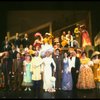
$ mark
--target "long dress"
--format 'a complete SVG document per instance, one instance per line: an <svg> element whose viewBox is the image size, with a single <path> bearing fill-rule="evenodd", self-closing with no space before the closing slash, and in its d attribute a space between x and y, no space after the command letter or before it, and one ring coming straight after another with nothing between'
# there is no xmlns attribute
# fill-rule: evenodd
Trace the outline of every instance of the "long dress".
<svg viewBox="0 0 100 100"><path fill-rule="evenodd" d="M54 58L48 57L44 57L46 58L43 58L44 65L44 69L43 82L43 89L46 90L52 88L52 83L51 79L52 75L52 71L51 62L54 66L54 71L56 67L56 65L53 59Z"/></svg>
<svg viewBox="0 0 100 100"><path fill-rule="evenodd" d="M25 70L27 71L24 72L23 81L22 85L25 86L32 86L33 85L32 82L32 73L30 71L32 65L31 61L30 63L28 63L25 61L24 60L23 65L25 66Z"/></svg>
<svg viewBox="0 0 100 100"><path fill-rule="evenodd" d="M82 33L82 47L91 46L92 45L91 42L89 35L89 33L85 30L83 30Z"/></svg>
<svg viewBox="0 0 100 100"><path fill-rule="evenodd" d="M64 57L63 64L63 69L62 82L62 90L72 90L72 81L71 68L70 69L68 62L68 57L67 59L65 58Z"/></svg>
<svg viewBox="0 0 100 100"><path fill-rule="evenodd" d="M90 66L90 59L88 58L84 58L86 59L80 59L81 63L79 74L78 78L77 87L79 89L91 89L95 88L95 85L93 72Z"/></svg>
<svg viewBox="0 0 100 100"><path fill-rule="evenodd" d="M97 76L98 78L97 73L97 69L99 68L99 64L100 60L98 59L94 59L96 60L93 60L94 65L93 68L94 77L95 83L98 79Z"/></svg>

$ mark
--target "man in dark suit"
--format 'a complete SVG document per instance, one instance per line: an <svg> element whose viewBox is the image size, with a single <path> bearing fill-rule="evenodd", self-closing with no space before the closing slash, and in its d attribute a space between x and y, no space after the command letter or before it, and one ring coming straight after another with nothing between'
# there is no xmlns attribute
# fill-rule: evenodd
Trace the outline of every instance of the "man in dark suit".
<svg viewBox="0 0 100 100"><path fill-rule="evenodd" d="M11 46L12 46L10 41L9 41L7 36L5 36L5 39L2 43L1 48L2 46L2 51L10 51L11 50Z"/></svg>
<svg viewBox="0 0 100 100"><path fill-rule="evenodd" d="M17 88L19 92L21 90L21 86L23 78L23 59L21 58L21 54L19 53L17 53L17 58L13 60L12 72L14 75L14 80L12 86L13 91L15 91Z"/></svg>
<svg viewBox="0 0 100 100"><path fill-rule="evenodd" d="M9 51L5 52L4 56L1 62L2 66L1 64L2 68L2 75L4 75L5 89L9 89L10 87L11 79L10 75L11 77L12 64L13 63L11 58L9 56L9 52L7 52Z"/></svg>
<svg viewBox="0 0 100 100"><path fill-rule="evenodd" d="M60 50L58 49L56 49L55 54L54 53L53 58L56 64L56 71L55 75L56 79L56 88L57 90L61 90L61 86L62 78L62 69L63 59L61 53L60 55Z"/></svg>
<svg viewBox="0 0 100 100"><path fill-rule="evenodd" d="M77 56L76 58L76 51L71 51L70 54L69 65L71 68L72 77L73 83L73 89L76 89L76 86L79 72L80 66L80 60Z"/></svg>
<svg viewBox="0 0 100 100"><path fill-rule="evenodd" d="M16 56L18 52L17 52L15 47L16 46L12 45L12 50L10 52L10 56L13 60L16 59Z"/></svg>
<svg viewBox="0 0 100 100"><path fill-rule="evenodd" d="M22 41L23 48L29 47L30 43L28 36L27 32L26 34L25 32L24 39Z"/></svg>
<svg viewBox="0 0 100 100"><path fill-rule="evenodd" d="M13 45L12 44L12 49L13 50L9 51L10 55L9 57L12 59L12 63L14 63L14 61L17 57L17 53L18 53L16 50L15 46ZM11 77L10 75L11 81L10 80L11 84L10 89L12 89L13 83L13 82L15 75L12 71L12 69L11 70ZM12 68L14 67L14 64L12 64Z"/></svg>
<svg viewBox="0 0 100 100"><path fill-rule="evenodd" d="M14 44L16 48L20 48L21 43L21 39L19 37L19 33L16 33L16 38L14 40Z"/></svg>

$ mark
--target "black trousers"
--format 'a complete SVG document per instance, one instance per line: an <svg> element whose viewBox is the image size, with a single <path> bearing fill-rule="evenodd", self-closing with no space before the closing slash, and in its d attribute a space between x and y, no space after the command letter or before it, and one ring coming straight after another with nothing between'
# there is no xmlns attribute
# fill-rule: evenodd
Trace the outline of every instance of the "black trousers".
<svg viewBox="0 0 100 100"><path fill-rule="evenodd" d="M41 85L42 81L40 80L36 81L33 81L33 87L34 95L40 97Z"/></svg>
<svg viewBox="0 0 100 100"><path fill-rule="evenodd" d="M4 78L5 88L8 89L10 88L11 80L11 75L7 74L9 73L4 73Z"/></svg>
<svg viewBox="0 0 100 100"><path fill-rule="evenodd" d="M73 89L76 89L76 86L78 78L78 73L76 73L76 69L74 68L72 68L71 71L73 83Z"/></svg>
<svg viewBox="0 0 100 100"><path fill-rule="evenodd" d="M61 88L62 76L62 75L61 71L58 71L57 69L56 74L56 87L57 89Z"/></svg>
<svg viewBox="0 0 100 100"><path fill-rule="evenodd" d="M17 72L13 75L14 77L11 81L12 89L21 89L21 87L23 79L23 74L22 76L21 72Z"/></svg>

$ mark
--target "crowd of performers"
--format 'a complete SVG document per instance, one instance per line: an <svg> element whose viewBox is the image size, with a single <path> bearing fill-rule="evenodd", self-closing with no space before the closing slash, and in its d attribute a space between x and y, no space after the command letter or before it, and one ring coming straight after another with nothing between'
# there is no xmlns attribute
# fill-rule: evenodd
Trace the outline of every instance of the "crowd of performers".
<svg viewBox="0 0 100 100"><path fill-rule="evenodd" d="M2 51L0 54L0 86L1 88L5 88L7 90L11 90L15 91L16 90L20 91L24 89L24 91L31 91L32 88L35 91L40 91L41 87L45 92L54 92L57 90L64 90L81 89L92 89L96 88L96 82L100 81L100 52L98 51L94 51L90 59L88 56L87 53L84 49L79 49L77 44L75 48L73 43L69 41L66 47L68 49L64 51L62 51L60 46L58 42L54 45L52 45L52 36L50 33L46 33L44 38L41 33L38 33L34 34L34 38L35 36L36 38L33 44L30 44L30 40L28 39L28 35L29 34L25 33L25 36L22 41L19 39L19 35L20 34L16 33L16 38L13 42L13 43L10 42L6 36L5 40L2 44ZM63 40L63 36L61 36L62 41ZM62 42L62 47L66 46L65 45L64 46ZM67 35L71 33L69 31ZM86 45L82 44L84 48L84 46ZM84 39L82 40L86 42ZM87 43L89 42L90 44L89 40Z"/></svg>

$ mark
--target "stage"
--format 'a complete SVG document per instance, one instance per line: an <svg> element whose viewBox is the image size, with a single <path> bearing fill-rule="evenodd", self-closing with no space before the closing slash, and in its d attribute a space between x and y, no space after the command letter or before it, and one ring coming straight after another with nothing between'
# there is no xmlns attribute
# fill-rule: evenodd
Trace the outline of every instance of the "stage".
<svg viewBox="0 0 100 100"><path fill-rule="evenodd" d="M9 99L7 98L14 99L34 99L32 98L36 99L34 98L39 99L37 98L44 99L57 99L55 98L62 99L66 99L64 98L72 99L76 98L77 99L81 99L83 98L86 99L84 98L89 99L93 99L94 98L99 99L100 97L100 90L98 89L94 89L92 90L77 90L67 91L59 90L54 93L51 93L45 92L42 90L41 89L40 94L38 94L40 93L36 94L32 91L8 91L0 90L0 98L3 99Z"/></svg>

